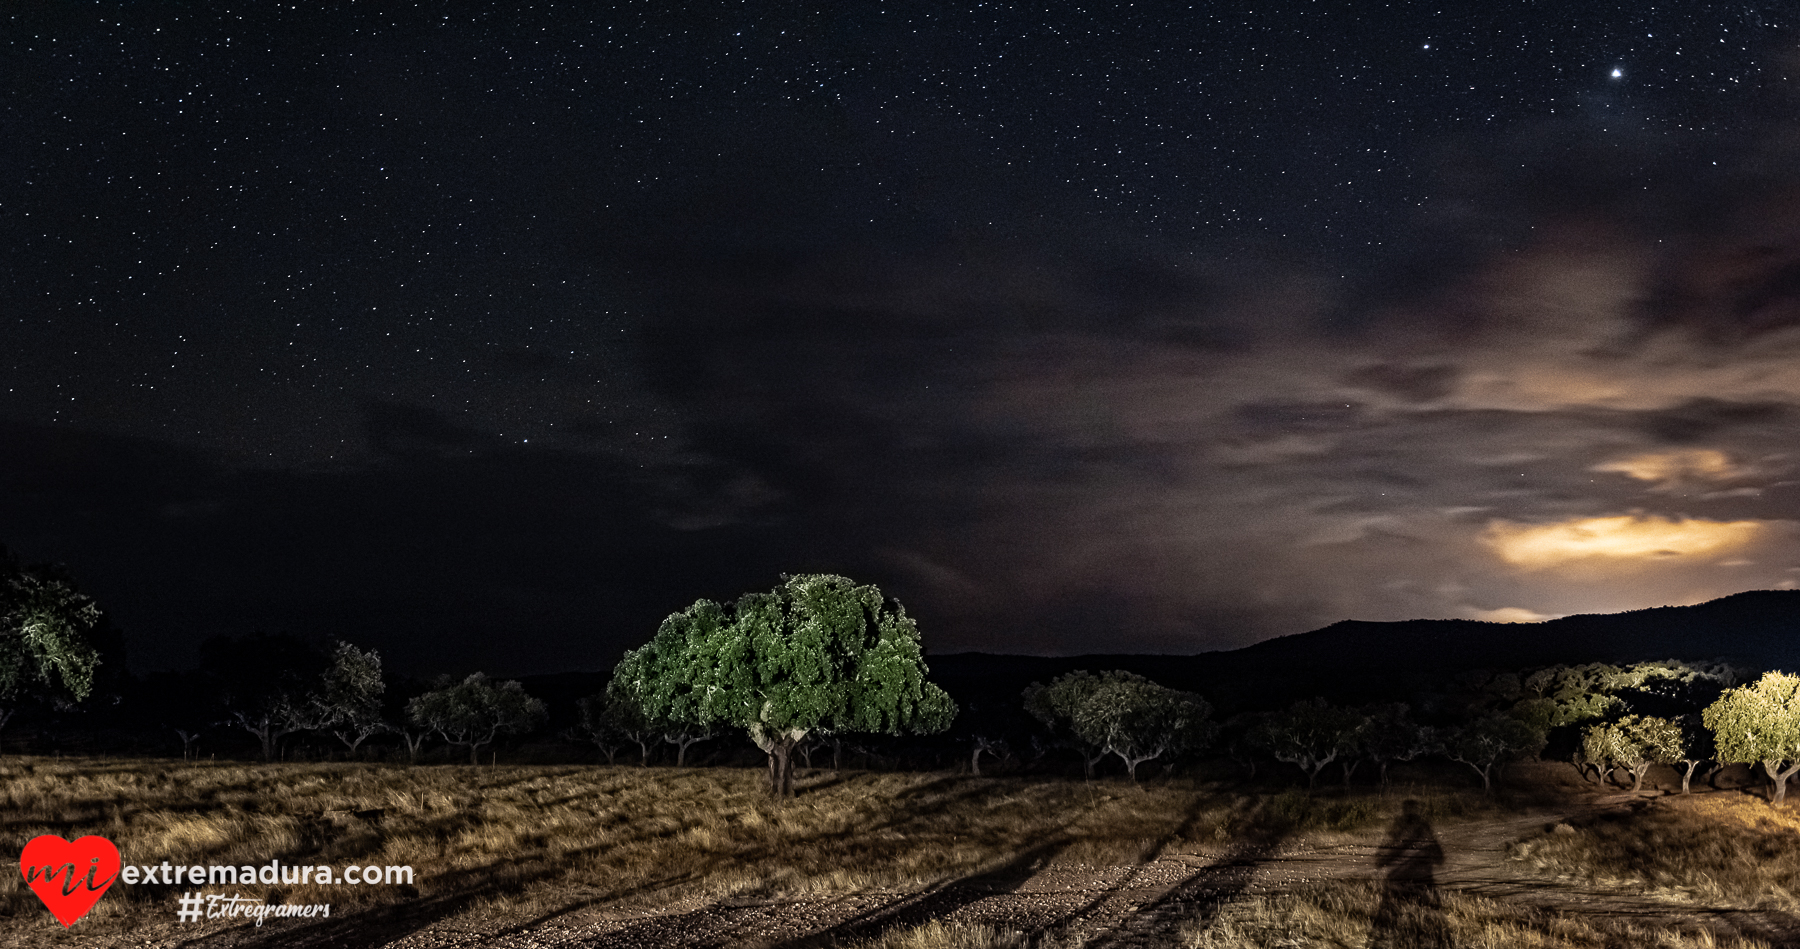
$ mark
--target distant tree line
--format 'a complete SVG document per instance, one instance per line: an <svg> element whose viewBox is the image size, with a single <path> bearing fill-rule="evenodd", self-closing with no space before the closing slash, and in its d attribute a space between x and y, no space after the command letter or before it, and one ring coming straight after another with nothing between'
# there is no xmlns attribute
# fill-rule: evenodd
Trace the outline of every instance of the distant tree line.
<svg viewBox="0 0 1800 949"><path fill-rule="evenodd" d="M1391 765L1433 758L1468 767L1487 790L1508 761L1563 755L1584 779L1639 789L1653 766L1675 767L1683 792L1732 763L1762 768L1777 802L1800 767L1800 677L1776 670L1757 677L1725 663L1656 662L1559 665L1513 673L1471 672L1411 701L1346 707L1317 698L1215 721L1207 700L1127 671L1077 671L1025 688L1012 711L986 704L971 709L955 740L965 743L970 772L980 773L983 756L1038 768L1060 750L1075 754L1088 777L1110 758L1134 781L1146 763L1171 771L1179 762L1220 750L1254 777L1264 761L1291 766L1312 786L1333 765L1345 785L1364 764L1386 785ZM628 748L646 765L655 747L669 745L681 767L693 746L739 731L764 754L772 796L792 796L795 764L828 749L835 769L846 751L873 754L854 736L942 735L958 717L957 704L927 677L919 629L903 608L873 586L817 574L786 577L774 589L722 604L703 599L667 618L646 645L625 654L604 690L578 701L576 724L561 736L594 744L610 765ZM194 757L202 735L227 730L249 737L265 760L276 759L289 735L332 739L352 759L375 737L392 734L411 762L434 740L475 762L499 740L542 728L548 708L515 681L494 681L482 673L390 688L377 651L339 640L325 651L293 636L257 634L206 641L198 670L148 676L160 727L179 738L184 757ZM23 708L69 714L93 696L109 631L100 610L61 569L23 565L0 547L0 730Z"/></svg>

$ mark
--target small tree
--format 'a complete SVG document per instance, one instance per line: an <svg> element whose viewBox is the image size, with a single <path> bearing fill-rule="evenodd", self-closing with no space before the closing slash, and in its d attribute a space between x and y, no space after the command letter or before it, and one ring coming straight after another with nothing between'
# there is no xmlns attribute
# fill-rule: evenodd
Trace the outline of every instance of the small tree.
<svg viewBox="0 0 1800 949"><path fill-rule="evenodd" d="M500 735L524 733L541 724L547 714L543 702L527 695L518 681L492 682L478 671L459 683L441 680L438 688L412 699L408 705L408 716L414 724L431 729L451 745L469 747L471 764L478 764L478 751Z"/></svg>
<svg viewBox="0 0 1800 949"><path fill-rule="evenodd" d="M979 763L980 756L985 753L998 759L1007 754L1009 749L1007 743L1003 740L978 734L971 737L971 774L980 776Z"/></svg>
<svg viewBox="0 0 1800 949"><path fill-rule="evenodd" d="M100 618L100 612L91 599L77 592L71 583L46 568L22 568L0 547L0 729L10 720L20 696L33 692L65 700L82 701L90 695L100 658L88 637Z"/></svg>
<svg viewBox="0 0 1800 949"><path fill-rule="evenodd" d="M1540 751L1546 742L1543 733L1529 724L1502 713L1490 712L1449 731L1445 743L1445 754L1451 760L1466 764L1482 778L1484 791L1491 791L1493 770L1497 764Z"/></svg>
<svg viewBox="0 0 1800 949"><path fill-rule="evenodd" d="M1677 756L1672 763L1683 767L1681 794L1689 794L1693 776L1699 766L1716 760L1711 734L1700 726L1699 715L1685 715L1674 720L1679 729L1681 740ZM1715 765L1713 772L1720 766Z"/></svg>
<svg viewBox="0 0 1800 949"><path fill-rule="evenodd" d="M431 728L422 726L416 727L401 726L397 731L406 747L409 754L409 763L416 763L424 742L430 737L433 732Z"/></svg>
<svg viewBox="0 0 1800 949"><path fill-rule="evenodd" d="M1278 760L1298 766L1307 775L1310 789L1315 786L1317 773L1341 756L1354 754L1361 730L1368 724L1368 719L1357 710L1329 705L1322 697L1313 700L1298 702L1281 712L1271 715L1262 722L1258 736L1263 746Z"/></svg>
<svg viewBox="0 0 1800 949"><path fill-rule="evenodd" d="M718 728L682 723L670 723L661 734L662 741L676 746L678 751L676 767L685 767L685 754L688 748L697 743L714 739L720 735Z"/></svg>
<svg viewBox="0 0 1800 949"><path fill-rule="evenodd" d="M948 727L956 712L955 702L928 680L917 626L898 603L886 600L877 588L832 575L789 576L771 592L744 595L730 610L704 599L666 619L651 642L627 655L614 681L624 674L649 719L744 728L767 757L771 795L780 799L793 794L792 751L814 730L895 734L940 732Z"/></svg>
<svg viewBox="0 0 1800 949"><path fill-rule="evenodd" d="M1022 693L1023 704L1026 711L1046 726L1059 741L1075 748L1084 762L1084 777L1092 778L1094 766L1108 755L1105 745L1093 742L1073 730L1073 724L1083 708L1103 683L1103 678L1083 670L1078 670L1057 678L1048 686L1033 681Z"/></svg>
<svg viewBox="0 0 1800 949"><path fill-rule="evenodd" d="M323 690L314 699L335 736L346 745L352 757L367 738L391 727L381 718L382 695L385 690L379 654L373 650L361 650L349 643L340 641L334 649L332 665L323 675Z"/></svg>
<svg viewBox="0 0 1800 949"><path fill-rule="evenodd" d="M1579 765L1591 766L1595 769L1602 787L1609 783L1613 772L1619 767L1620 762L1631 753L1620 747L1622 738L1617 728L1610 724L1602 723L1587 727L1583 732L1577 759Z"/></svg>
<svg viewBox="0 0 1800 949"><path fill-rule="evenodd" d="M1365 710L1366 723L1360 742L1362 753L1378 765L1380 784L1387 786L1389 765L1394 762L1407 762L1442 751L1442 744L1435 730L1411 720L1410 708L1406 704L1396 703Z"/></svg>
<svg viewBox="0 0 1800 949"><path fill-rule="evenodd" d="M1771 804L1784 800L1787 779L1800 769L1800 677L1773 670L1753 684L1729 689L1702 713L1703 724L1713 732L1719 761L1732 763L1761 764L1773 784Z"/></svg>
<svg viewBox="0 0 1800 949"><path fill-rule="evenodd" d="M308 694L308 690L330 666L330 659L308 640L285 634L254 634L239 638L214 637L201 644L201 668L222 697L227 721L257 737L264 761L276 759L280 738L294 732L325 728L333 717Z"/></svg>
<svg viewBox="0 0 1800 949"><path fill-rule="evenodd" d="M578 699L579 720L575 730L577 734L594 743L605 757L609 766L614 764L618 751L631 740L620 725L613 709L609 705L607 692ZM647 764L647 745L639 744Z"/></svg>
<svg viewBox="0 0 1800 949"><path fill-rule="evenodd" d="M1197 695L1168 688L1128 671L1107 671L1096 677L1081 671L1055 679L1049 687L1034 685L1025 691L1026 710L1046 723L1063 725L1085 748L1119 757L1135 782L1135 767L1146 761L1205 747L1216 736L1217 726L1210 720L1211 706Z"/></svg>

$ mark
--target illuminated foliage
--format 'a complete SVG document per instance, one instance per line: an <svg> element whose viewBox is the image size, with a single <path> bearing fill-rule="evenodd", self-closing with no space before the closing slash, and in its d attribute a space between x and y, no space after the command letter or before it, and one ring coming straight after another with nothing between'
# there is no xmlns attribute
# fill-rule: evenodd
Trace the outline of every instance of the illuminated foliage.
<svg viewBox="0 0 1800 949"><path fill-rule="evenodd" d="M11 703L26 692L37 691L81 701L92 691L99 655L87 638L101 615L91 599L77 592L67 580L45 575L42 571L22 569L9 560L0 560L0 726L11 716Z"/></svg>
<svg viewBox="0 0 1800 949"><path fill-rule="evenodd" d="M1703 722L1714 734L1718 760L1731 763L1760 763L1773 783L1772 803L1784 800L1787 779L1800 769L1800 677L1773 670L1754 683L1728 690L1702 713Z"/></svg>
<svg viewBox="0 0 1800 949"><path fill-rule="evenodd" d="M772 592L746 594L730 609L704 599L666 618L650 643L625 655L613 683L634 698L648 719L701 727L741 727L768 756L771 794L780 798L792 795L792 754L797 744L816 731L899 734L940 732L956 715L956 705L943 690L928 681L917 624L876 588L833 575L788 576Z"/></svg>
<svg viewBox="0 0 1800 949"><path fill-rule="evenodd" d="M0 729L10 720L21 697L34 696L60 705L85 700L93 690L96 668L101 660L89 637L100 620L100 611L91 599L75 590L73 583L51 568L24 568L0 546Z"/></svg>
<svg viewBox="0 0 1800 949"><path fill-rule="evenodd" d="M1670 719L1650 716L1627 716L1617 722L1590 726L1584 731L1581 751L1584 758L1609 773L1615 768L1622 768L1633 775L1633 792L1641 789L1643 777L1651 766L1658 764L1674 764L1689 760L1689 740L1680 724Z"/></svg>

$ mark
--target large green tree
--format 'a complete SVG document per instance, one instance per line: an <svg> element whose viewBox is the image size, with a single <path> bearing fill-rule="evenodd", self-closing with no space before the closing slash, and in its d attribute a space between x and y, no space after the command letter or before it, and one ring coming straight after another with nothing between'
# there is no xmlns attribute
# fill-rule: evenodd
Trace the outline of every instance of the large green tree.
<svg viewBox="0 0 1800 949"><path fill-rule="evenodd" d="M957 710L949 695L928 680L917 626L898 603L885 599L878 588L833 575L790 576L770 592L746 594L729 608L704 599L666 618L649 644L628 653L615 671L614 685L624 694L637 697L647 718L699 726L741 727L767 756L771 795L792 796L792 753L798 744L815 731L901 734L938 732L948 727Z"/></svg>
<svg viewBox="0 0 1800 949"><path fill-rule="evenodd" d="M20 697L33 693L56 699L82 701L92 692L99 654L90 641L90 634L100 619L100 612L91 599L76 591L72 583L48 568L23 568L0 547L0 728L11 716Z"/></svg>
<svg viewBox="0 0 1800 949"><path fill-rule="evenodd" d="M1717 760L1730 763L1761 764L1773 783L1772 803L1784 800L1787 780L1800 769L1800 676L1773 670L1754 683L1728 690L1702 713L1703 724L1714 733Z"/></svg>

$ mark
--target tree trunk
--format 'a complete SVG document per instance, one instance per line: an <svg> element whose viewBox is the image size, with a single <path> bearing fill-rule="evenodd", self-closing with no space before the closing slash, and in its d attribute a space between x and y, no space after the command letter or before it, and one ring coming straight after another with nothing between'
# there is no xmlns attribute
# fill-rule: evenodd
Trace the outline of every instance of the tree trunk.
<svg viewBox="0 0 1800 949"><path fill-rule="evenodd" d="M976 776L980 776L979 765L979 757L983 750L981 746L977 745L973 750L971 756L971 773Z"/></svg>
<svg viewBox="0 0 1800 949"><path fill-rule="evenodd" d="M1632 791L1637 792L1641 790L1643 778L1648 769L1648 764L1631 767L1629 770L1633 777L1633 782Z"/></svg>
<svg viewBox="0 0 1800 949"><path fill-rule="evenodd" d="M797 743L794 739L780 739L771 743L768 753L771 797L778 800L793 797L793 774L792 763L793 751Z"/></svg>
<svg viewBox="0 0 1800 949"><path fill-rule="evenodd" d="M1343 785L1348 788L1353 773L1361 762L1359 759L1353 761L1349 760L1339 762L1343 772Z"/></svg>
<svg viewBox="0 0 1800 949"><path fill-rule="evenodd" d="M1682 778L1681 794L1686 795L1690 793L1691 780L1695 770L1702 762L1696 760L1686 762L1686 768Z"/></svg>
<svg viewBox="0 0 1800 949"><path fill-rule="evenodd" d="M678 749L677 767L685 767L685 751L694 744L707 740L711 736L683 736L672 741Z"/></svg>
<svg viewBox="0 0 1800 949"><path fill-rule="evenodd" d="M1452 758L1451 760L1458 761L1470 767L1480 776L1483 782L1484 793L1491 793L1491 773L1494 766L1494 761L1488 762L1486 766L1481 766L1472 761L1462 758Z"/></svg>
<svg viewBox="0 0 1800 949"><path fill-rule="evenodd" d="M478 750L481 745L477 743L470 743L471 765L479 765L478 756Z"/></svg>
<svg viewBox="0 0 1800 949"><path fill-rule="evenodd" d="M1387 773L1390 762L1384 759L1379 762L1379 782L1382 787L1386 787L1388 783Z"/></svg>
<svg viewBox="0 0 1800 949"><path fill-rule="evenodd" d="M1762 763L1767 774L1771 777L1773 784L1773 791L1770 804L1778 804L1784 800L1788 779L1800 770L1800 759L1793 762L1790 767L1785 770L1779 770L1780 760L1772 759L1765 759Z"/></svg>
<svg viewBox="0 0 1800 949"><path fill-rule="evenodd" d="M1322 770L1326 763L1320 763L1308 772L1309 783L1308 788L1309 792L1315 788L1317 775Z"/></svg>

